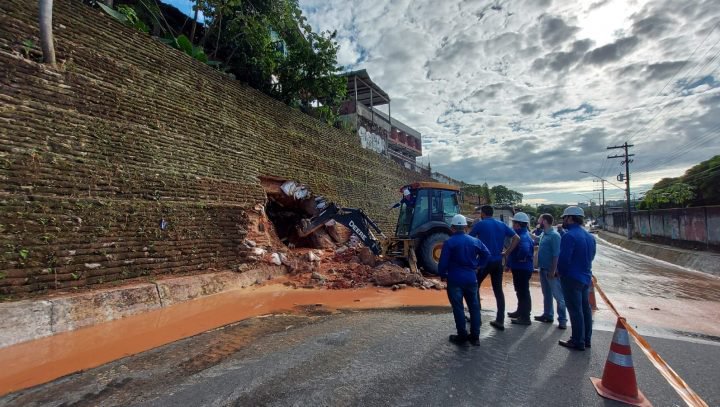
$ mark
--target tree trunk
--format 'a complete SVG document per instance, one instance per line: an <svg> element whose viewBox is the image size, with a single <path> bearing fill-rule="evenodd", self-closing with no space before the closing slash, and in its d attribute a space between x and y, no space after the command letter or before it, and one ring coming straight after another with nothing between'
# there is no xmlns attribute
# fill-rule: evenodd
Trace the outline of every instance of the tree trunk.
<svg viewBox="0 0 720 407"><path fill-rule="evenodd" d="M193 45L194 43L195 35L196 31L198 15L198 10L197 6L195 7L193 20L190 37L190 41Z"/></svg>
<svg viewBox="0 0 720 407"><path fill-rule="evenodd" d="M215 59L216 57L220 42L222 31L222 21L223 15L221 10L219 17L218 26L218 36L216 42L215 47L212 58Z"/></svg>
<svg viewBox="0 0 720 407"><path fill-rule="evenodd" d="M39 0L39 20L40 38L43 57L43 62L50 65L54 66L56 62L54 46L54 42L52 28L52 16L53 0Z"/></svg>

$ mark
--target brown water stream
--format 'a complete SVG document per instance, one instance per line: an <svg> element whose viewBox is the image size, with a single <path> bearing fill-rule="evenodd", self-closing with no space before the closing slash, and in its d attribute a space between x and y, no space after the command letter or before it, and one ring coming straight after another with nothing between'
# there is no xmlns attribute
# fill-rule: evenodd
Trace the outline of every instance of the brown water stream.
<svg viewBox="0 0 720 407"><path fill-rule="evenodd" d="M170 307L40 339L0 349L0 395L37 385L74 372L91 368L240 320L271 313L292 312L303 306L322 304L323 308L353 308L357 309L436 305L449 306L445 291L407 289L394 292L388 289L368 288L353 290L295 290L275 285L258 288L232 291L174 305Z"/></svg>

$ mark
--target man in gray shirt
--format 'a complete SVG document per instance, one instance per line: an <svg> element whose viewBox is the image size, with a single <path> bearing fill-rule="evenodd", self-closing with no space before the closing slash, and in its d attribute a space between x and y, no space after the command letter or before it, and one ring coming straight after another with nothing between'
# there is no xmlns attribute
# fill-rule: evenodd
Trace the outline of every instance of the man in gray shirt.
<svg viewBox="0 0 720 407"><path fill-rule="evenodd" d="M560 282L557 271L558 258L560 250L561 236L553 226L554 218L549 214L542 214L540 217L540 223L543 233L535 240L539 242L538 259L538 264L541 284L544 301L544 310L543 314L534 318L537 321L550 323L554 322L553 299L557 302L558 324L558 329L566 329L567 319L566 307Z"/></svg>

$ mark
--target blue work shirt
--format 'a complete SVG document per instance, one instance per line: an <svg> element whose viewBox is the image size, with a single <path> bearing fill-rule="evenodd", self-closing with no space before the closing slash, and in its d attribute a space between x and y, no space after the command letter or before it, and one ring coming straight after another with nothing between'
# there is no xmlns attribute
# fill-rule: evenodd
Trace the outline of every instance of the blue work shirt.
<svg viewBox="0 0 720 407"><path fill-rule="evenodd" d="M592 262L596 253L596 242L593 236L584 229L579 224L572 224L567 226L567 231L561 238L560 250L558 262L558 271L561 277L571 278L587 285L591 284L592 266Z"/></svg>
<svg viewBox="0 0 720 407"><path fill-rule="evenodd" d="M458 284L477 283L477 269L486 265L490 256L489 250L480 240L470 236L461 231L455 233L448 239L444 242L441 253L438 268L438 273L440 277L448 279L448 283Z"/></svg>
<svg viewBox="0 0 720 407"><path fill-rule="evenodd" d="M473 226L469 234L470 236L475 237L482 241L490 252L490 257L489 262L498 262L502 260L502 253L506 237L511 237L515 235L515 231L504 223L492 218L485 218Z"/></svg>
<svg viewBox="0 0 720 407"><path fill-rule="evenodd" d="M509 254L508 259L507 266L512 270L526 271L527 272L532 273L534 268L534 242L527 229L528 228L522 228L516 232L520 236L520 241L513 251Z"/></svg>
<svg viewBox="0 0 720 407"><path fill-rule="evenodd" d="M561 239L560 235L553 227L548 230L543 232L539 239L538 260L538 268L553 271L552 266L553 258L559 256Z"/></svg>

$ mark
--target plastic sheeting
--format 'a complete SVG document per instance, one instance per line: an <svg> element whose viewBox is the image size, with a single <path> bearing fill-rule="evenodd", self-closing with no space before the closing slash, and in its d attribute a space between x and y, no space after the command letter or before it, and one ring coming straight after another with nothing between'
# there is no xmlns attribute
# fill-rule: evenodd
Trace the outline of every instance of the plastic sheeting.
<svg viewBox="0 0 720 407"><path fill-rule="evenodd" d="M310 195L310 191L308 187L303 184L293 181L287 181L281 185L281 190L288 196L293 198L297 200L302 200L307 199Z"/></svg>

